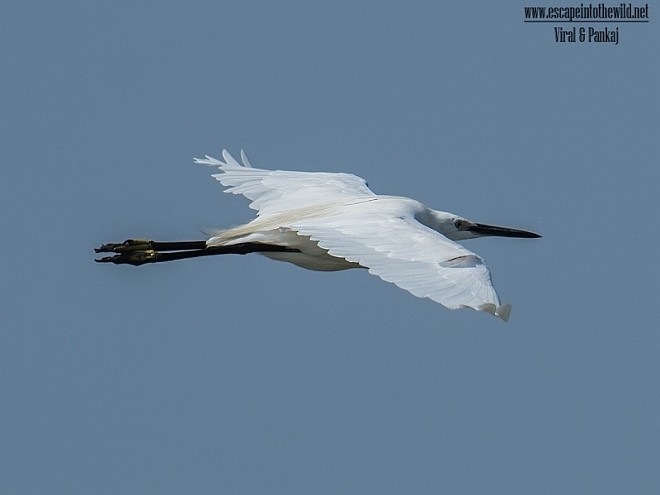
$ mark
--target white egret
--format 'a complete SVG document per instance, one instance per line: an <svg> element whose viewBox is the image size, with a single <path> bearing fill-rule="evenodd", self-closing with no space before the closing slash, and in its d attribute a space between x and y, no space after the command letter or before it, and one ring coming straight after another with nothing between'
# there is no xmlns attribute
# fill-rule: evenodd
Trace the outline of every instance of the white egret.
<svg viewBox="0 0 660 495"><path fill-rule="evenodd" d="M250 208L257 210L257 218L246 224L213 232L207 240L174 242L131 239L119 244L103 244L96 252L111 252L116 254L96 260L100 262L137 265L219 254L244 254L256 252L275 260L286 261L310 270L332 271L365 267L371 273L408 291L417 297L428 298L450 309L469 308L490 313L506 321L510 313L510 304L502 305L493 287L489 270L480 257L455 242L485 236L537 238L541 235L527 231L476 223L451 213L433 210L415 200L403 197L377 195L370 190L364 180L352 174L266 170L253 168L243 150L240 163L223 149L223 161L207 156L194 162L219 168L220 172L213 175L230 193L243 195L251 201Z"/></svg>

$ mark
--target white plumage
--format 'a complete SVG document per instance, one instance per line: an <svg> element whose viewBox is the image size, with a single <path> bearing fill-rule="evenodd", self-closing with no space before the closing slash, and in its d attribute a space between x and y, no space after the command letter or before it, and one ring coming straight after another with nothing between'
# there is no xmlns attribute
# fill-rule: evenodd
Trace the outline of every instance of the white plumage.
<svg viewBox="0 0 660 495"><path fill-rule="evenodd" d="M245 154L241 151L241 164L223 149L223 161L207 156L194 162L220 168L220 173L212 175L231 193L243 195L251 201L250 207L257 210L257 217L248 224L215 232L206 242L208 247L232 246L247 243L259 243L287 247L300 252L269 252L261 253L270 258L288 262L313 270L337 270L364 267L371 273L408 291L418 297L426 297L451 309L467 307L495 315L507 321L511 305L502 305L493 287L489 270L481 258L454 241L489 235L500 235L512 237L541 237L530 232L475 223L453 214L430 209L410 198L375 195L364 180L354 175L341 173L317 173L258 169L252 167Z"/></svg>

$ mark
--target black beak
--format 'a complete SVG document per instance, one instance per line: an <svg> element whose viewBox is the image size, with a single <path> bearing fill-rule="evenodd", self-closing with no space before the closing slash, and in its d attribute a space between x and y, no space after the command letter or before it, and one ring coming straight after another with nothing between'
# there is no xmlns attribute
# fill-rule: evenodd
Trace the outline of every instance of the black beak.
<svg viewBox="0 0 660 495"><path fill-rule="evenodd" d="M532 232L516 229L476 223L467 227L466 230L470 231L483 236L500 236L505 237L528 238L540 238L541 235Z"/></svg>

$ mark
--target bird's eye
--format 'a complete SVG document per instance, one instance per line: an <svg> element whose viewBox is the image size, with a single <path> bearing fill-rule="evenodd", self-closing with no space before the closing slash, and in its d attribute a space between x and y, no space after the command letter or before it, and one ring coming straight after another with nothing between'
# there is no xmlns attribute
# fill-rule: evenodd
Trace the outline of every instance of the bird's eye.
<svg viewBox="0 0 660 495"><path fill-rule="evenodd" d="M455 219L454 224L457 229L459 229L463 228L464 224L463 220L456 220Z"/></svg>

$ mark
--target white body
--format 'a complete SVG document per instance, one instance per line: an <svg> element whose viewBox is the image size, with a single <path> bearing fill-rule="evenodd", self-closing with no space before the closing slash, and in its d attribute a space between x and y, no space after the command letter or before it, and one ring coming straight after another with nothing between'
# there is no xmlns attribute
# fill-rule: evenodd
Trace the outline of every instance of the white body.
<svg viewBox="0 0 660 495"><path fill-rule="evenodd" d="M481 258L453 241L479 237L456 227L456 222L463 219L452 214L429 209L419 202L408 198L376 195L367 186L363 179L350 174L273 171L252 168L243 151L241 164L223 150L224 162L208 156L195 162L218 167L222 172L213 176L228 188L226 192L243 195L252 201L250 207L258 211L257 218L244 225L215 232L207 241L208 247L254 242L286 246L301 251L264 253L268 258L292 263L307 269L327 271L366 267L369 272L408 291L418 297L427 297L451 309L466 307L488 312L507 321L511 305L502 305L492 285L489 271Z"/></svg>

